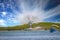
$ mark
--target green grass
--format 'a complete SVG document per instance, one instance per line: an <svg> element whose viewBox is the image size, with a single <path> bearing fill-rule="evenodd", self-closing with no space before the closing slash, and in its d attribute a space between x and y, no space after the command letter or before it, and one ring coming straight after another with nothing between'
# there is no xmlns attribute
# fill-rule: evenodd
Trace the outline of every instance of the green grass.
<svg viewBox="0 0 60 40"><path fill-rule="evenodd" d="M55 24L59 26L59 28L55 28L59 30L60 30L60 23L56 23L48 22L41 22L37 23L33 23L32 25L32 29L33 28L38 26L46 29L50 29L51 25ZM29 25L27 24L22 24L24 25L20 25L9 27L0 27L0 30L23 30L29 28Z"/></svg>

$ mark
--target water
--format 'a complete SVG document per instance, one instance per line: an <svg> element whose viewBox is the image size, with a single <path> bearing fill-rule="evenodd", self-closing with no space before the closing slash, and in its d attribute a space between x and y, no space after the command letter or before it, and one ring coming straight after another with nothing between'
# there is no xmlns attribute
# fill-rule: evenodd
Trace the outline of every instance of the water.
<svg viewBox="0 0 60 40"><path fill-rule="evenodd" d="M45 31L38 30L36 31L0 31L0 40L60 40L60 32L59 31L53 32L55 33L50 33L49 30Z"/></svg>

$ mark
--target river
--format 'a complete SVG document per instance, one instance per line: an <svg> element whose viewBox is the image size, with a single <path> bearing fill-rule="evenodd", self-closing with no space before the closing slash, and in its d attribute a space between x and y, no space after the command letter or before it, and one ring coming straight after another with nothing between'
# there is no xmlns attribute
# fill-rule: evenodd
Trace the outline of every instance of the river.
<svg viewBox="0 0 60 40"><path fill-rule="evenodd" d="M51 34L49 30L44 30L46 31L41 30L38 30L34 31L0 31L0 40L60 40L60 31L57 31L52 33Z"/></svg>

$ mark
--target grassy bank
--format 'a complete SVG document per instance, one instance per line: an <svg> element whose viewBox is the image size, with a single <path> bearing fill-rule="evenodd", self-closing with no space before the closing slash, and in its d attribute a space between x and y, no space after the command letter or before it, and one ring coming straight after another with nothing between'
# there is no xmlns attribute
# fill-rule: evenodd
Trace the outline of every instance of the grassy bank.
<svg viewBox="0 0 60 40"><path fill-rule="evenodd" d="M38 23L34 23L32 24L32 28L34 28L38 26L44 28L46 30L50 29L50 27L54 24L59 26L59 28L55 28L59 30L60 30L60 23L56 23L46 22L40 22ZM24 30L30 27L29 26L28 24L22 24L24 25L20 25L9 27L0 27L1 32L3 30Z"/></svg>

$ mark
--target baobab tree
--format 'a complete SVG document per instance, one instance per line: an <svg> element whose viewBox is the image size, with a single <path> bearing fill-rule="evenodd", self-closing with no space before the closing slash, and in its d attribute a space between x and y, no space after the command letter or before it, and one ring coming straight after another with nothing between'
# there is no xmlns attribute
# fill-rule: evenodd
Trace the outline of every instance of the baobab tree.
<svg viewBox="0 0 60 40"><path fill-rule="evenodd" d="M27 16L26 18L28 22L30 28L32 28L32 24L37 20L38 20L38 18L34 16Z"/></svg>

